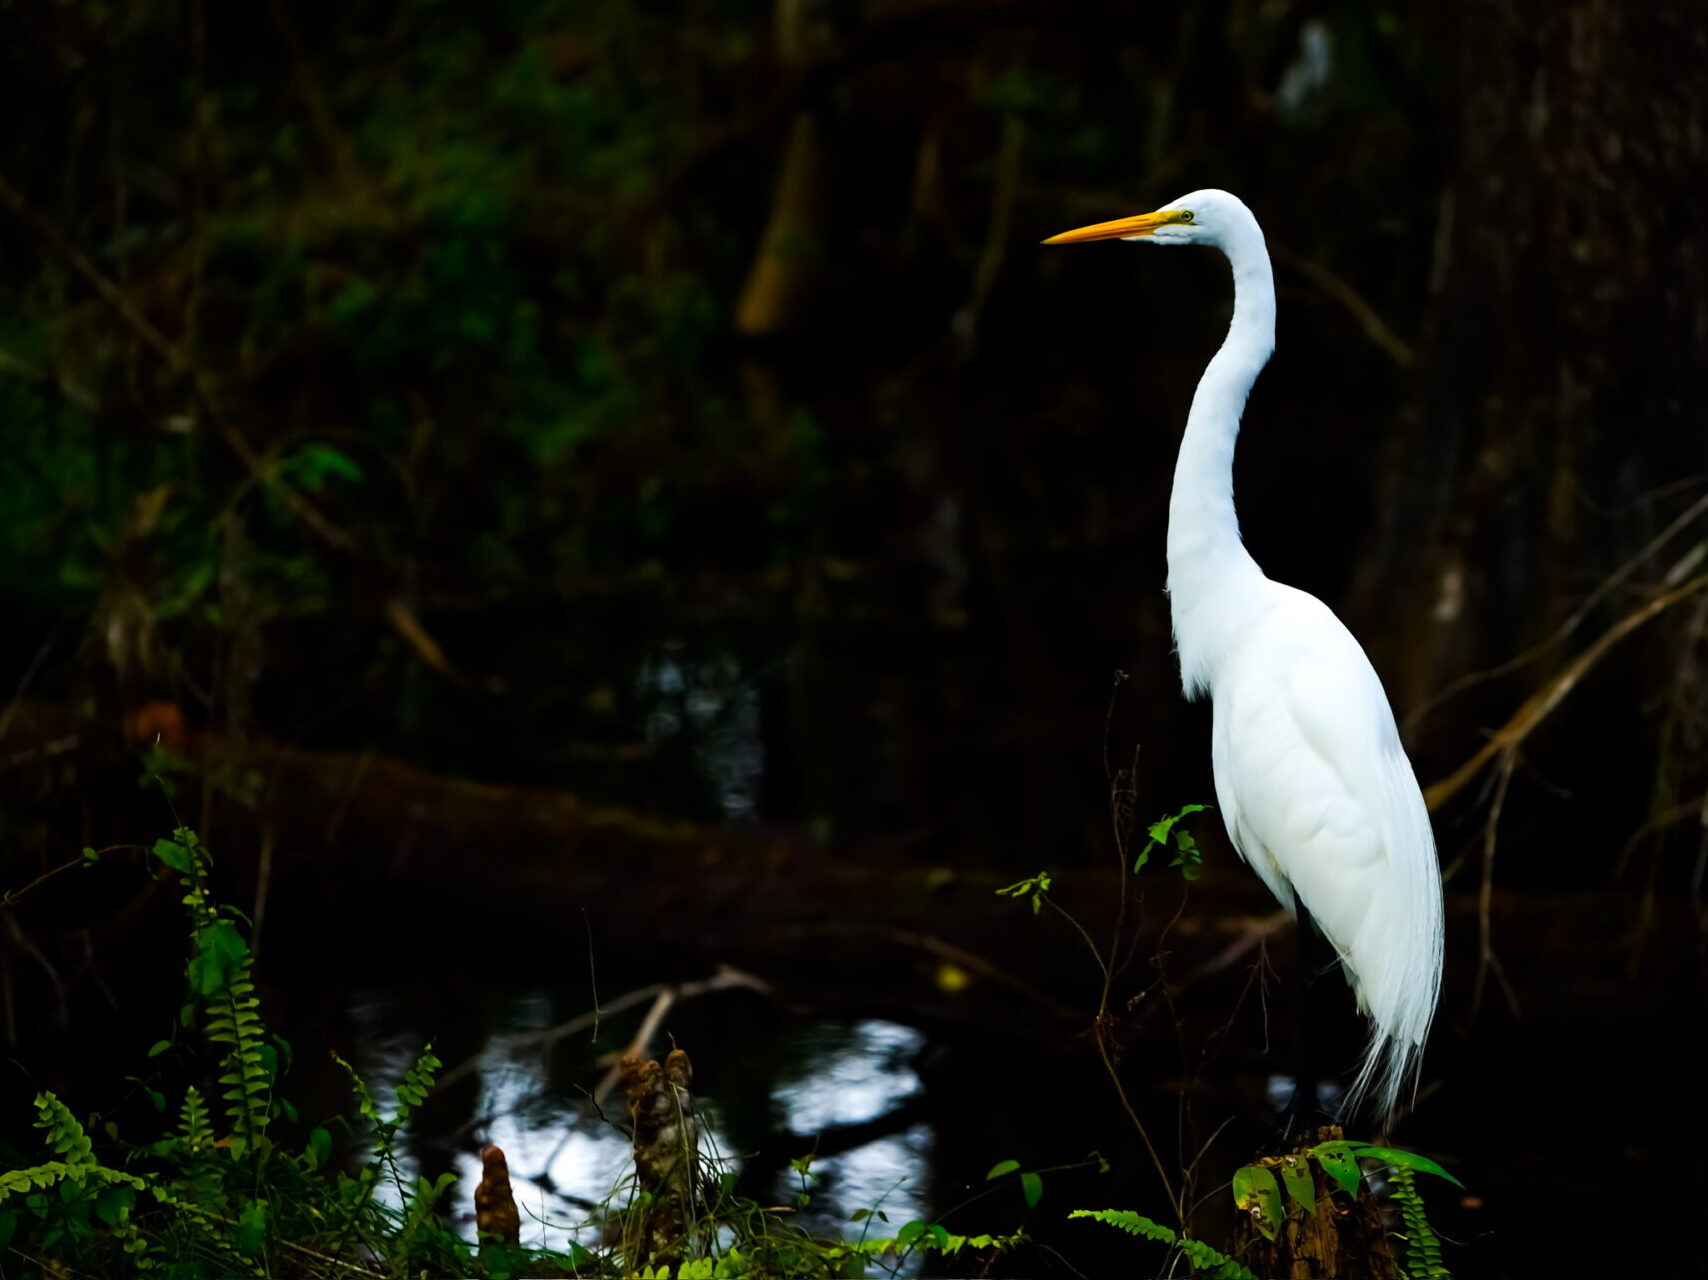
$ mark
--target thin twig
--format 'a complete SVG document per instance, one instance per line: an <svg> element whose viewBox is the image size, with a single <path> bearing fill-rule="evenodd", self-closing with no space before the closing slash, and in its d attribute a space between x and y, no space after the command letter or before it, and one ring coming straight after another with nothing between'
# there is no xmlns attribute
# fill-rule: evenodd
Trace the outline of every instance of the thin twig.
<svg viewBox="0 0 1708 1280"><path fill-rule="evenodd" d="M614 1061L592 1093L592 1100L595 1106L600 1106L621 1077L623 1062L628 1059L648 1057L650 1044L666 1016L677 1000L679 993L677 988L667 986L655 999L634 1036L625 1048L612 1055Z"/></svg>
<svg viewBox="0 0 1708 1280"><path fill-rule="evenodd" d="M7 890L0 893L0 907L10 907L36 887L68 870L90 864L93 860L84 855L51 868L17 890ZM123 850L141 850L143 846L132 844L120 844L106 847L96 851L96 857L112 852Z"/></svg>
<svg viewBox="0 0 1708 1280"><path fill-rule="evenodd" d="M1479 924L1479 954L1468 1019L1474 1024L1479 1013L1487 978L1492 970L1500 982L1512 1012L1518 1014L1518 1003L1515 991L1507 981L1492 944L1493 869L1497 842L1497 831L1517 756L1516 743L1501 752L1497 783L1484 828L1484 853L1478 906Z"/></svg>
<svg viewBox="0 0 1708 1280"><path fill-rule="evenodd" d="M1269 915L1256 919L1219 953L1196 967L1182 979L1170 985L1171 992L1177 995L1205 980L1231 967L1247 954L1296 921L1293 915L1283 908Z"/></svg>
<svg viewBox="0 0 1708 1280"><path fill-rule="evenodd" d="M1652 815L1626 840L1609 878L1619 880L1625 873L1635 849L1643 839L1679 822L1694 817L1700 817L1708 806L1708 791Z"/></svg>
<svg viewBox="0 0 1708 1280"><path fill-rule="evenodd" d="M1268 246L1276 262L1298 273L1348 312L1366 336L1401 368L1409 368L1415 361L1415 353L1412 347L1397 335L1376 309L1343 278L1309 257L1271 240Z"/></svg>
<svg viewBox="0 0 1708 1280"><path fill-rule="evenodd" d="M671 992L673 1001L693 998L716 991L743 988L770 995L771 985L756 976L724 965L710 978L694 982L676 984L658 983L634 990L606 1001L592 1011L547 1028L493 1038L486 1049L440 1074L430 1092L436 1094L478 1069L483 1057L492 1050L509 1051L538 1046L548 1052L558 1041L598 1025L600 1019Z"/></svg>
<svg viewBox="0 0 1708 1280"><path fill-rule="evenodd" d="M1103 979L1092 1030L1098 1054L1121 1104L1149 1154L1172 1209L1183 1231L1186 1227L1183 1198L1176 1191L1150 1135L1127 1094L1110 1047L1112 1019L1109 1006L1114 969L1117 964L1127 911L1129 849L1128 842L1133 823L1133 797L1131 789L1136 772L1139 747L1135 745L1132 766L1115 772L1110 779L1110 817L1115 852L1118 860L1119 896L1115 925L1107 960L1078 921L1046 895L1040 895L1081 934L1102 972ZM1105 717L1104 754L1106 773L1108 769L1108 744L1116 699L1127 678L1124 672L1117 671Z"/></svg>
<svg viewBox="0 0 1708 1280"><path fill-rule="evenodd" d="M1405 723L1408 730L1432 710L1459 693L1478 684L1510 674L1540 657L1569 636L1585 621L1594 608L1669 542L1708 510L1708 494L1704 494L1671 522L1646 545L1599 584L1566 620L1548 636L1526 650L1494 667L1462 675L1427 697L1406 714Z"/></svg>

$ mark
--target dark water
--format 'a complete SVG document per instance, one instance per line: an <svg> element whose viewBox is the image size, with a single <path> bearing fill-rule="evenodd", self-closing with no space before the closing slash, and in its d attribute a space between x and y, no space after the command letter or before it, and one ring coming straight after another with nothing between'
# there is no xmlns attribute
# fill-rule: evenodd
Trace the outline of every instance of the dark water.
<svg viewBox="0 0 1708 1280"><path fill-rule="evenodd" d="M720 615L619 610L567 623L548 678L529 686L530 649L499 675L538 697L437 690L396 719L399 752L413 743L446 770L565 786L588 800L741 828L764 821L805 832L827 860L1032 871L1108 861L1105 755L1127 760L1139 742L1141 817L1210 795L1202 715L1179 708L1163 631L1096 650L1080 629L1018 623L1001 646L952 627L917 629L843 603L835 619L780 618L751 598ZM788 992L777 1000L734 990L678 1003L653 1044L689 1051L713 1149L759 1202L793 1204L801 1189L788 1161L822 1143L801 1225L838 1231L856 1209L882 1208L892 1228L919 1216L964 1233L1028 1230L1048 1247L1000 1262L994 1275L1102 1275L1139 1265L1140 1246L1093 1224L1066 1222L1068 1208L1129 1208L1167 1218L1164 1195L1087 1037L1098 974L1066 926L985 894L959 898L928 926L950 937L974 936L993 962L1046 986L1074 1015L1047 1025L1020 1008L945 993L942 964L900 963L876 946L827 954L811 939L772 949L749 966ZM1477 935L1474 911L1452 917L1447 988L1428 1060L1426 1097L1395 1140L1445 1163L1467 1186L1427 1189L1456 1276L1583 1274L1628 1260L1621 1233L1590 1224L1643 1222L1658 1204L1695 1203L1708 1189L1692 1153L1703 1145L1700 967L1693 933L1656 923L1648 946L1634 946L1641 915L1614 892L1495 919L1492 937L1517 1000L1516 1012L1492 985L1472 1016ZM507 1150L530 1240L556 1244L575 1232L627 1174L620 1098L588 1099L641 1020L644 1001L545 1051L513 1042L655 982L702 980L731 955L727 929L687 913L514 919L398 898L325 911L315 884L285 876L275 888L261 970L269 1016L298 1049L294 1086L306 1117L346 1112L348 1094L325 1049L349 1055L384 1087L428 1039L448 1066L473 1065L420 1115L407 1155L423 1172L458 1171L465 1210L483 1142ZM1241 963L1161 1019L1124 1003L1146 988L1155 921L1116 993L1125 1086L1173 1172L1200 1156L1201 1235L1226 1238L1229 1174L1264 1142L1290 1052L1285 988ZM19 1053L36 1088L42 1058L60 1058L69 1081L111 1043L113 1010L86 987L66 1033ZM1698 1251L1664 1231L1651 1235L1646 1275L1708 1275ZM155 986L156 1011L119 992L139 1050L169 1025L176 987ZM1008 1158L1051 1172L1037 1208L983 1175ZM1359 1030L1346 1000L1323 1035L1329 1065L1351 1064ZM1237 885L1244 877L1208 815L1200 828L1213 876ZM1516 820L1507 838L1515 856L1539 857L1536 832ZM1169 671L1121 685L1110 707L1116 667ZM802 900L802 918L837 919L839 903ZM1439 824L1448 856L1476 831ZM1051 571L1045 556L1026 570L1029 594ZM1285 969L1292 942L1281 937L1269 957Z"/></svg>
<svg viewBox="0 0 1708 1280"><path fill-rule="evenodd" d="M956 1232L1028 1230L1042 1244L998 1263L993 1275L1117 1274L1154 1255L1095 1224L1065 1220L1069 1208L1131 1208L1167 1220L1166 1200L1085 1034L1041 1037L1023 1025L909 1017L905 991L793 1011L743 989L682 1001L666 1018L654 1052L679 1044L693 1057L713 1153L741 1176L739 1191L763 1203L793 1205L801 1187L786 1161L826 1142L798 1220L815 1231L859 1233L852 1212L881 1206L892 1230L910 1218L943 1219ZM1513 956L1514 978L1530 998L1519 1014L1486 1006L1469 1028L1463 975L1451 982L1429 1058L1424 1098L1393 1141L1443 1162L1465 1186L1429 1181L1424 1189L1455 1276L1495 1278L1617 1270L1625 1245L1586 1224L1637 1212L1700 1180L1680 1151L1702 1133L1701 1115L1685 1107L1704 1055L1687 1026L1654 1030L1655 1014L1613 975L1558 973L1552 985ZM578 952L554 987L533 974L463 968L454 976L366 974L345 1005L344 1030L377 1080L393 1080L429 1035L449 1065L473 1058L479 1068L432 1102L413 1137L410 1158L426 1172L459 1171L465 1200L477 1178L475 1150L489 1140L506 1148L530 1239L552 1243L589 1228L589 1204L605 1200L628 1174L620 1098L606 1098L602 1118L588 1098L607 1068L599 1056L627 1045L645 1006L637 1005L547 1051L506 1041L589 1012L592 1004L584 956ZM1198 1157L1199 1232L1212 1241L1230 1225L1229 1175L1266 1142L1273 1109L1288 1096L1287 999L1282 985L1240 1002L1242 978L1183 1005L1179 1031L1165 1023L1126 1039L1121 1070L1131 1098L1175 1170ZM1012 1183L992 1188L983 1175L1005 1158L1044 1170L1099 1157L1110 1164L1046 1174L1044 1200L1029 1210ZM1700 1256L1657 1241L1645 1275L1702 1275ZM1358 1042L1348 1000L1342 1024L1324 1031L1325 1053L1350 1060ZM605 1001L639 983L612 965L600 979ZM1186 1130L1176 1130L1182 1081L1190 1079ZM925 1274L963 1274L927 1261ZM1022 946L1030 919L1013 921Z"/></svg>

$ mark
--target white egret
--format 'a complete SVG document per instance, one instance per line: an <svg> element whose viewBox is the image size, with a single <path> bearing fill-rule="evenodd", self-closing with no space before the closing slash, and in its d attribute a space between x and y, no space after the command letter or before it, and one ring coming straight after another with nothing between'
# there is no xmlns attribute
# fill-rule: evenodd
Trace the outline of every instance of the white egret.
<svg viewBox="0 0 1708 1280"><path fill-rule="evenodd" d="M1227 191L1196 191L1154 212L1089 226L1053 237L1049 244L1115 239L1219 248L1231 264L1236 299L1227 337L1201 377L1191 407L1174 474L1167 538L1168 591L1185 695L1210 694L1213 705L1212 763L1220 811L1233 844L1289 912L1301 903L1336 950L1372 1033L1350 1100L1369 1099L1381 1124L1391 1119L1405 1085L1415 1079L1440 987L1444 929L1440 878L1428 814L1381 683L1360 645L1329 608L1311 595L1268 579L1242 544L1233 500L1232 465L1241 416L1251 387L1273 352L1276 302L1265 238L1251 210Z"/></svg>

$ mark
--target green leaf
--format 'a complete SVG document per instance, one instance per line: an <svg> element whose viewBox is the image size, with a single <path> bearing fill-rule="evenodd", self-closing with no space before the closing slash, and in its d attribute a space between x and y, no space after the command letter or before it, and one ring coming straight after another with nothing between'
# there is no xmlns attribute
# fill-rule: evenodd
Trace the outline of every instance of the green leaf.
<svg viewBox="0 0 1708 1280"><path fill-rule="evenodd" d="M219 919L197 931L195 942L197 952L186 969L195 992L205 997L228 989L240 971L248 953L247 944L234 922L226 919Z"/></svg>
<svg viewBox="0 0 1708 1280"><path fill-rule="evenodd" d="M360 465L343 452L322 443L312 442L306 444L279 464L281 472L289 479L309 490L319 490L329 478L335 477L352 483L359 482L364 474Z"/></svg>
<svg viewBox="0 0 1708 1280"><path fill-rule="evenodd" d="M1379 1160L1391 1166L1427 1173L1446 1179L1455 1185L1463 1187L1461 1182L1435 1162L1418 1154L1398 1149L1375 1147L1364 1147L1358 1151L1358 1157Z"/></svg>
<svg viewBox="0 0 1708 1280"><path fill-rule="evenodd" d="M927 1232L935 1243L935 1247L941 1252L949 1249L950 1241L950 1236L946 1228L936 1223L928 1225Z"/></svg>
<svg viewBox="0 0 1708 1280"><path fill-rule="evenodd" d="M133 1187L124 1184L108 1185L98 1196L95 1203L95 1213L107 1226L117 1226L130 1212L134 1206L137 1194Z"/></svg>
<svg viewBox="0 0 1708 1280"><path fill-rule="evenodd" d="M1234 1175L1232 1185L1236 1203L1240 1210L1248 1214L1259 1231L1269 1240L1275 1239L1285 1216L1280 1189L1272 1172L1265 1166L1253 1164L1241 1167Z"/></svg>
<svg viewBox="0 0 1708 1280"><path fill-rule="evenodd" d="M1354 1144L1343 1141L1332 1141L1320 1144L1309 1151L1307 1155L1316 1158L1323 1170L1350 1196L1357 1198L1363 1177L1354 1154Z"/></svg>
<svg viewBox="0 0 1708 1280"><path fill-rule="evenodd" d="M84 847L81 854L87 863L94 863L99 861L100 855L99 851L92 847Z"/></svg>
<svg viewBox="0 0 1708 1280"><path fill-rule="evenodd" d="M152 852L167 867L185 874L191 874L193 867L193 858L189 850L172 840L160 839L155 842Z"/></svg>
<svg viewBox="0 0 1708 1280"><path fill-rule="evenodd" d="M247 1203L240 1216L236 1238L237 1249L245 1253L254 1253L259 1250L266 1237L268 1210L267 1201L258 1200Z"/></svg>
<svg viewBox="0 0 1708 1280"><path fill-rule="evenodd" d="M319 1169L327 1163L332 1153L332 1141L329 1131L322 1127L316 1127L310 1132L305 1153L311 1169Z"/></svg>
<svg viewBox="0 0 1708 1280"><path fill-rule="evenodd" d="M1043 1193L1043 1179L1038 1173L1028 1172L1021 1175L1021 1186L1024 1198L1028 1207L1035 1207L1039 1202Z"/></svg>
<svg viewBox="0 0 1708 1280"><path fill-rule="evenodd" d="M987 1181L994 1180L1020 1169L1020 1161L1009 1159L998 1163L990 1169L986 1176Z"/></svg>
<svg viewBox="0 0 1708 1280"><path fill-rule="evenodd" d="M910 1244L926 1230L926 1224L920 1220L911 1220L898 1229L895 1237L898 1244L905 1246Z"/></svg>
<svg viewBox="0 0 1708 1280"><path fill-rule="evenodd" d="M1316 1186L1307 1161L1296 1155L1287 1155L1282 1158L1280 1166L1281 1180L1288 1196L1301 1205L1305 1213L1314 1213L1316 1205Z"/></svg>
<svg viewBox="0 0 1708 1280"><path fill-rule="evenodd" d="M1050 890L1052 883L1050 875L1046 872L1040 872L1037 876L994 890L998 895L1030 899L1034 914L1041 912L1042 896Z"/></svg>
<svg viewBox="0 0 1708 1280"><path fill-rule="evenodd" d="M1148 837L1156 845L1166 845L1176 824L1193 814L1207 811L1208 805L1188 804L1173 814L1158 820L1147 828Z"/></svg>
<svg viewBox="0 0 1708 1280"><path fill-rule="evenodd" d="M171 1041L161 1040L152 1045L148 1051L147 1056L153 1058L158 1056L171 1048Z"/></svg>

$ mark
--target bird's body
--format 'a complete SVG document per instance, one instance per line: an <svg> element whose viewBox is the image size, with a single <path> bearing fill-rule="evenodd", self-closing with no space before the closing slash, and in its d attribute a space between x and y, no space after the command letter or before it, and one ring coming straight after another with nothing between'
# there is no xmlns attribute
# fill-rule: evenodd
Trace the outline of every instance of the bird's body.
<svg viewBox="0 0 1708 1280"><path fill-rule="evenodd" d="M1337 952L1373 1034L1352 1095L1370 1098L1380 1119L1391 1118L1405 1084L1414 1077L1439 992L1443 933L1440 879L1427 811L1379 679L1360 645L1328 607L1311 595L1267 579L1242 544L1233 502L1232 461L1245 399L1274 348L1275 294L1261 228L1244 204L1226 192L1200 190L1152 213L1067 233L1053 242L1114 238L1211 245L1224 251L1233 269L1236 302L1227 338L1206 369L1196 391L1176 466L1168 532L1168 591L1186 696L1209 693L1213 704L1212 759L1218 805L1233 844L1287 909L1302 903Z"/></svg>

